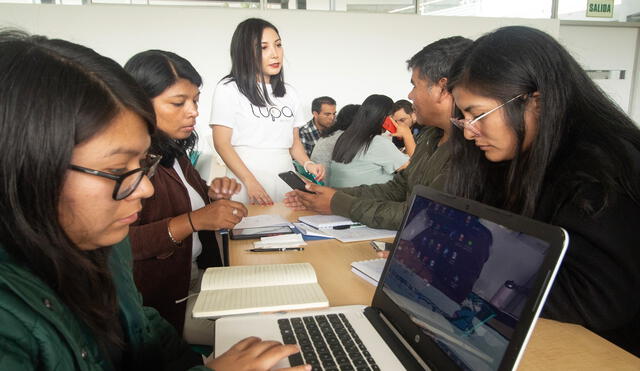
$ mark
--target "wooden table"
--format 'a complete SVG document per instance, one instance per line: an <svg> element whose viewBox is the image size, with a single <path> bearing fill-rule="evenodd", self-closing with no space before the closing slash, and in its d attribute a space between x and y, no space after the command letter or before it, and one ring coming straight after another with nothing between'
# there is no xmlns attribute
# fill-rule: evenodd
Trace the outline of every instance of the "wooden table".
<svg viewBox="0 0 640 371"><path fill-rule="evenodd" d="M252 247L253 240L247 241L231 241L229 249L229 260L231 265L242 265L309 262L314 266L320 284L328 298L331 306L361 304L370 305L375 287L357 276L350 271L350 263L357 260L376 259L376 254L367 242L342 243L332 239L330 240L309 241L303 252L252 253L244 251ZM563 323L542 318L538 321L519 368L519 370L640 370L640 359L625 351L581 326ZM307 212L293 212L280 203L270 207L249 206L249 215L276 214L295 222L299 216L312 214Z"/></svg>

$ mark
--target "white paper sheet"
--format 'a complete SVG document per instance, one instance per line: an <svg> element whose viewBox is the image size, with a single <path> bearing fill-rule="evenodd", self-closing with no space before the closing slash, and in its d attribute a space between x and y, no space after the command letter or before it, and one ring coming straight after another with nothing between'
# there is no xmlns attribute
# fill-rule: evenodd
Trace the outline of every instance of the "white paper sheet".
<svg viewBox="0 0 640 371"><path fill-rule="evenodd" d="M234 228L235 229L253 228L275 226L281 226L290 224L287 220L282 217L278 215L270 215L260 215L244 217Z"/></svg>

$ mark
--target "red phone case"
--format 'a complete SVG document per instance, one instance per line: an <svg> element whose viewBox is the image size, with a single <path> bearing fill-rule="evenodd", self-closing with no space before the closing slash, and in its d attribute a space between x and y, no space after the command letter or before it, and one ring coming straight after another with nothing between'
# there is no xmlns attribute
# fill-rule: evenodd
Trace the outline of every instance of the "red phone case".
<svg viewBox="0 0 640 371"><path fill-rule="evenodd" d="M387 116L384 121L382 127L391 133L395 133L397 130L396 126L394 125L389 116Z"/></svg>

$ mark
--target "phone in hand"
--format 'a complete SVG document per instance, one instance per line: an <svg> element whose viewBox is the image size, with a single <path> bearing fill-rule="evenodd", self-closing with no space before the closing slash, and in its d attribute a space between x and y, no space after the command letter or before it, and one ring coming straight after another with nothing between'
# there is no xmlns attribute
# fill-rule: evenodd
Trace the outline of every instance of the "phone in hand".
<svg viewBox="0 0 640 371"><path fill-rule="evenodd" d="M397 129L397 128L391 120L391 118L390 116L386 116L382 126L383 128L391 133L396 133Z"/></svg>
<svg viewBox="0 0 640 371"><path fill-rule="evenodd" d="M288 185L294 190L298 190L309 193L313 193L315 192L308 191L305 187L306 183L295 173L292 170L287 172L279 173L278 176Z"/></svg>

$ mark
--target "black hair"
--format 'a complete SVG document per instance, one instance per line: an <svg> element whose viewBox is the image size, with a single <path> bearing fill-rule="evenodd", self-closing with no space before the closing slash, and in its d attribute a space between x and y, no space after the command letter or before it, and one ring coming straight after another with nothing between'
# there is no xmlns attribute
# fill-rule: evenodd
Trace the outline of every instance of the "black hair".
<svg viewBox="0 0 640 371"><path fill-rule="evenodd" d="M139 53L130 58L123 68L138 82L149 98L153 99L161 94L168 88L175 84L180 79L185 79L199 88L202 84L202 78L189 61L182 57L172 52L160 50L149 50ZM198 139L197 133L193 131L191 135L184 139L174 140L158 128L152 137L150 152L155 154L162 155L161 165L167 167L173 166L174 160L179 157L184 156L196 146Z"/></svg>
<svg viewBox="0 0 640 371"><path fill-rule="evenodd" d="M336 142L332 154L332 160L337 162L349 164L360 151L366 152L371 142L375 136L382 133L382 125L386 117L390 114L393 103L392 99L386 96L373 94L366 98L352 120L352 122Z"/></svg>
<svg viewBox="0 0 640 371"><path fill-rule="evenodd" d="M406 114L410 114L414 113L414 109L413 105L410 101L403 99L397 101L393 104L392 111L390 112L394 113L402 109Z"/></svg>
<svg viewBox="0 0 640 371"><path fill-rule="evenodd" d="M321 132L321 137L329 137L334 133L339 130L345 131L351 124L355 115L361 106L362 105L356 104L348 104L343 107L337 114L335 123L327 129Z"/></svg>
<svg viewBox="0 0 640 371"><path fill-rule="evenodd" d="M321 96L323 97L318 97L313 100L311 106L312 113L313 112L318 112L318 114L321 110L321 106L324 104L329 105L336 105L336 101L332 98L327 96Z"/></svg>
<svg viewBox="0 0 640 371"><path fill-rule="evenodd" d="M279 35L278 29L272 24L265 20L257 18L249 18L239 24L233 34L231 43L230 52L232 64L231 72L224 79L228 78L231 81L235 81L240 92L254 105L260 107L264 107L268 104L272 104L269 95L264 78L262 66L262 52L261 43L263 31L267 28L271 28ZM282 97L286 94L283 67L281 67L280 72L276 75L270 77L270 83L274 97Z"/></svg>
<svg viewBox="0 0 640 371"><path fill-rule="evenodd" d="M615 192L622 191L628 193L635 202L639 201L638 179L632 179L631 163L628 150L633 147L640 149L640 132L628 116L599 89L570 54L552 37L541 31L528 27L512 26L501 28L478 39L452 66L449 79L449 89L463 88L480 95L504 102L516 96L521 96L503 107L500 112L517 137L516 157L502 163L491 163L471 141L466 141L461 130L454 130L450 140L452 145L451 165L446 188L451 193L478 200L528 216L533 216L545 184L557 184L551 191L559 193L564 201L575 203L584 213L593 214L604 209ZM525 133L524 118L525 108L530 99L538 99L537 133L529 148L522 150ZM584 185L596 185L601 191L599 195L586 195L588 187ZM533 92L538 92L540 97L534 97Z"/></svg>
<svg viewBox="0 0 640 371"><path fill-rule="evenodd" d="M123 340L113 324L119 322L116 292L108 265L110 247L88 251L79 249L65 232L59 221L61 195L74 148L107 128L120 113L130 110L145 122L150 133L154 131L155 117L151 104L135 82L115 61L100 55L88 48L62 40L29 35L18 31L0 30L0 207L2 214L0 221L0 244L14 260L23 264L55 291L62 301L92 332L98 344L106 347L110 344L121 345Z"/></svg>
<svg viewBox="0 0 640 371"><path fill-rule="evenodd" d="M427 78L430 83L437 83L441 79L449 76L449 69L460 53L472 44L472 40L459 36L453 36L455 37L443 38L426 46L407 61L407 68L412 69L417 68L419 72L419 76L423 79Z"/></svg>

